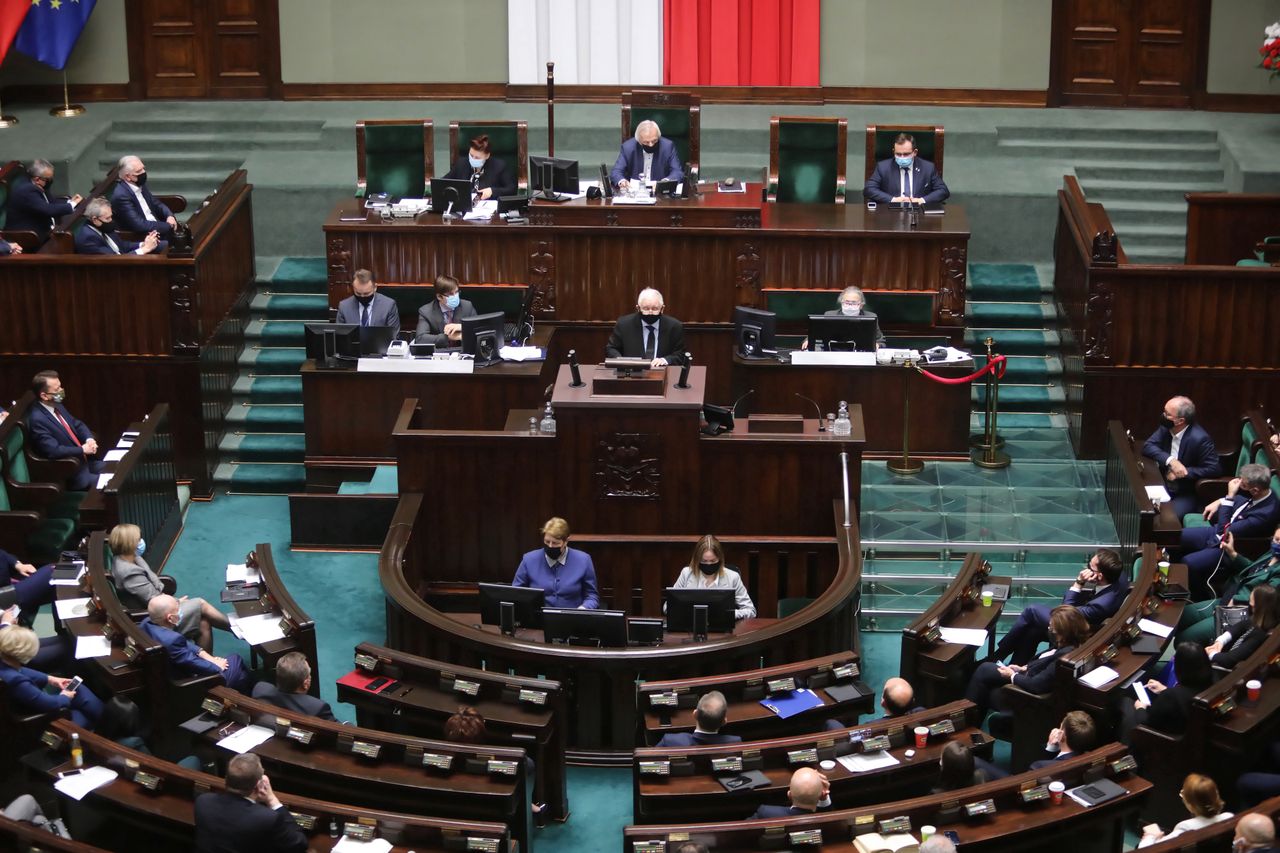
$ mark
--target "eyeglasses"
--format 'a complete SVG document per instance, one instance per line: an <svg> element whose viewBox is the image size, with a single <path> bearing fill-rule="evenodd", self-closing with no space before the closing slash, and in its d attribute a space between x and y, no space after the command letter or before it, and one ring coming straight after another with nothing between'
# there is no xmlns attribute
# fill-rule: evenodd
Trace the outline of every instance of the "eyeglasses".
<svg viewBox="0 0 1280 853"><path fill-rule="evenodd" d="M857 301L848 301L842 300L841 303L842 306L855 307L859 307L864 303Z"/></svg>

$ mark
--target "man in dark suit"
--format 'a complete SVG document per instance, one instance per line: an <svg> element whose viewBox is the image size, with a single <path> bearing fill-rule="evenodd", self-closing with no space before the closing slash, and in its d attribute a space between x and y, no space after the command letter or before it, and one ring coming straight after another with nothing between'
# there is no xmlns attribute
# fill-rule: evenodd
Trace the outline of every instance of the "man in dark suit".
<svg viewBox="0 0 1280 853"><path fill-rule="evenodd" d="M15 242L9 242L4 240L0 240L0 256L11 255L18 255L24 253L21 245Z"/></svg>
<svg viewBox="0 0 1280 853"><path fill-rule="evenodd" d="M1168 400L1163 407L1160 424L1144 444L1142 455L1157 462L1169 493L1174 514L1180 520L1188 513L1199 511L1204 505L1196 498L1195 485L1197 480L1222 475L1221 463L1212 439L1200 425L1194 422L1195 404L1187 397L1177 396Z"/></svg>
<svg viewBox="0 0 1280 853"><path fill-rule="evenodd" d="M51 583L54 564L50 563L40 568L21 561L15 556L0 548L0 587L10 583L14 588L15 600L20 612L21 622L30 625L42 605L52 603L55 597L55 590Z"/></svg>
<svg viewBox="0 0 1280 853"><path fill-rule="evenodd" d="M1228 530L1236 542L1248 537L1268 536L1280 520L1280 503L1270 489L1270 471L1266 466L1251 463L1240 467L1240 475L1229 482L1226 496L1208 505L1204 511L1204 517L1212 522L1212 527L1185 527L1181 534L1181 561L1188 565L1189 585L1193 599L1198 601L1219 596L1234 573L1233 563L1221 545Z"/></svg>
<svg viewBox="0 0 1280 853"><path fill-rule="evenodd" d="M308 693L312 685L311 666L302 652L289 652L277 661L275 686L264 680L255 685L252 692L253 697L261 699L283 708L332 721L336 719L328 703Z"/></svg>
<svg viewBox="0 0 1280 853"><path fill-rule="evenodd" d="M611 333L606 349L606 358L649 358L653 368L660 368L672 364L682 364L684 360L683 326L681 322L664 314L664 301L660 292L652 288L646 288L640 292L637 301L637 312L620 317Z"/></svg>
<svg viewBox="0 0 1280 853"><path fill-rule="evenodd" d="M830 807L829 783L825 775L812 768L802 767L794 772L791 778L788 793L791 806L761 805L749 819L763 819L787 817L798 815L813 814L821 808Z"/></svg>
<svg viewBox="0 0 1280 853"><path fill-rule="evenodd" d="M458 347L461 341L461 320L478 315L471 301L460 299L458 279L448 275L439 275L434 282L434 299L421 307L418 312L415 342L433 344L436 348Z"/></svg>
<svg viewBox="0 0 1280 853"><path fill-rule="evenodd" d="M445 177L451 179L472 181L474 196L481 201L515 194L517 187L517 180L511 173L504 161L491 155L488 135L483 134L470 140L468 155L457 159Z"/></svg>
<svg viewBox="0 0 1280 853"><path fill-rule="evenodd" d="M377 286L370 271L366 269L360 269L355 272L351 286L352 295L339 302L336 323L365 326L385 326L399 329L400 325L399 311L395 301L388 297L377 293Z"/></svg>
<svg viewBox="0 0 1280 853"><path fill-rule="evenodd" d="M224 658L212 655L178 632L177 627L180 621L180 608L178 600L172 596L162 594L152 598L148 604L148 616L139 625L152 638L164 646L167 653L171 671L181 678L220 674L229 688L242 692L249 692L253 685L253 677L240 656L234 653Z"/></svg>
<svg viewBox="0 0 1280 853"><path fill-rule="evenodd" d="M864 186L864 199L881 203L891 203L895 202L921 204L941 203L949 197L949 190L933 163L918 157L913 135L900 132L893 145L894 157L879 162Z"/></svg>
<svg viewBox="0 0 1280 853"><path fill-rule="evenodd" d="M1128 595L1129 582L1119 555L1109 549L1099 549L1093 556L1063 597L1062 603L1073 605L1094 628L1115 613ZM994 653L988 660L1002 660L1008 657L1011 664L1025 666L1032 660L1040 643L1048 639L1048 627L1051 609L1044 605L1030 605L1024 609L1008 632L999 642Z"/></svg>
<svg viewBox="0 0 1280 853"><path fill-rule="evenodd" d="M1059 727L1050 731L1048 739L1046 753L1057 753L1050 757L1030 763L1030 769L1039 770L1057 761L1064 760L1093 749L1097 746L1098 735L1096 725L1090 715L1086 711L1068 711Z"/></svg>
<svg viewBox="0 0 1280 853"><path fill-rule="evenodd" d="M307 837L275 794L257 755L247 753L233 756L228 763L225 791L200 794L194 802L196 849L200 853L300 853L308 848Z"/></svg>
<svg viewBox="0 0 1280 853"><path fill-rule="evenodd" d="M650 119L638 123L634 138L624 142L610 175L611 182L620 189L626 190L631 181L641 180L646 182L669 181L680 181L684 179L684 174L674 141L662 138L659 126Z"/></svg>
<svg viewBox="0 0 1280 853"><path fill-rule="evenodd" d="M147 233L141 243L114 236L114 210L105 198L98 197L90 200L85 209L86 224L77 230L75 236L76 253L110 255L133 254L142 255L154 253L167 248L167 242L159 239L157 232L153 230Z"/></svg>
<svg viewBox="0 0 1280 853"><path fill-rule="evenodd" d="M726 722L727 714L727 701L720 691L710 691L700 697L694 713L696 726L693 733L671 733L663 736L655 746L662 747L688 747L737 743L743 739L738 735L720 734L720 730Z"/></svg>
<svg viewBox="0 0 1280 853"><path fill-rule="evenodd" d="M37 373L33 379L32 387L39 404L32 406L28 415L27 424L33 449L38 456L49 459L75 458L83 462L67 483L67 488L82 491L92 487L103 468L103 462L98 457L99 447L90 429L63 406L65 392L56 371L48 370Z"/></svg>
<svg viewBox="0 0 1280 853"><path fill-rule="evenodd" d="M886 718L899 717L922 710L922 706L918 706L915 702L913 686L906 680L900 677L891 677L884 682L880 704Z"/></svg>
<svg viewBox="0 0 1280 853"><path fill-rule="evenodd" d="M156 198L146 186L147 174L144 163L136 155L126 155L119 160L118 181L112 192L111 203L120 224L125 230L144 234L154 231L162 238L169 239L178 223L170 209Z"/></svg>
<svg viewBox="0 0 1280 853"><path fill-rule="evenodd" d="M6 229L16 231L34 231L42 242L47 240L57 219L70 213L83 198L76 194L67 199L51 199L48 192L53 180L54 170L52 164L42 159L35 159L27 169L29 181L16 183L11 187L7 206Z"/></svg>

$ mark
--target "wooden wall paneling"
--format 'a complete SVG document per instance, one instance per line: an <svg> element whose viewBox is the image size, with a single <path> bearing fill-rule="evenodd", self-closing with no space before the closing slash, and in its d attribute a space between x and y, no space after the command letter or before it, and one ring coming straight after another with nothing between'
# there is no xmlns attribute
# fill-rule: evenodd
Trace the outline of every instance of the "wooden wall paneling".
<svg viewBox="0 0 1280 853"><path fill-rule="evenodd" d="M208 93L206 43L203 32L205 25L205 3L194 0L143 0L138 5L144 34L140 47L144 54L145 93L147 98L201 98Z"/></svg>
<svg viewBox="0 0 1280 853"><path fill-rule="evenodd" d="M1188 193L1186 252L1185 263L1191 264L1234 265L1238 260L1254 258L1255 247L1264 237L1280 235L1280 195L1244 193Z"/></svg>
<svg viewBox="0 0 1280 853"><path fill-rule="evenodd" d="M278 98L280 93L280 42L277 0L218 0L210 4L208 27L209 51L209 90L211 96L227 98Z"/></svg>

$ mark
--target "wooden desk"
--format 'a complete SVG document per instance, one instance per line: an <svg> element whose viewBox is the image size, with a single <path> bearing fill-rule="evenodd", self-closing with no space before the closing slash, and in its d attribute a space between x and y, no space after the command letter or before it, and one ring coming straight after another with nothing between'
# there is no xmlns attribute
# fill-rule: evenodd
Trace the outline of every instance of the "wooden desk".
<svg viewBox="0 0 1280 853"><path fill-rule="evenodd" d="M706 192L691 200L661 200L653 206L626 206L582 199L561 204L532 204L528 226L441 220L438 214L424 213L413 219L342 221L344 216L366 216L350 198L337 203L324 225L332 307L346 296L356 268L377 269L380 281L427 282L444 269L465 282L530 284L537 290L534 308L543 320L610 322L633 308L636 293L645 285L658 288L683 322L727 323L736 304L763 306L762 287L841 288L850 283L873 285L878 290L934 291L933 326L953 328L963 327L969 226L962 206L950 204L944 216L918 216L914 228L907 213L887 210L867 211L862 205L770 204L760 201L760 184L749 184L745 194Z"/></svg>
<svg viewBox="0 0 1280 853"><path fill-rule="evenodd" d="M1267 800L1244 812L1238 812L1233 819L1219 822L1210 825L1143 848L1151 853L1230 853L1236 825L1244 814L1253 813L1264 814L1275 820L1280 817L1280 796Z"/></svg>
<svg viewBox="0 0 1280 853"><path fill-rule="evenodd" d="M1164 486L1157 463L1143 457L1134 437L1119 421L1110 421L1107 426L1108 434L1104 492L1125 558L1145 543L1153 543L1159 548L1176 548L1181 543L1182 520L1176 516L1171 502L1162 503L1158 510L1146 493L1146 486Z"/></svg>
<svg viewBox="0 0 1280 853"><path fill-rule="evenodd" d="M261 580L258 599L237 601L233 604L237 616L242 618L271 613L278 614L285 625L286 637L250 647L253 669L259 670L259 657L263 669L258 676L274 681L275 663L287 653L300 652L305 655L311 670L311 695L320 697L320 673L318 660L315 622L297 603L285 586L274 563L270 543L259 543L254 548Z"/></svg>

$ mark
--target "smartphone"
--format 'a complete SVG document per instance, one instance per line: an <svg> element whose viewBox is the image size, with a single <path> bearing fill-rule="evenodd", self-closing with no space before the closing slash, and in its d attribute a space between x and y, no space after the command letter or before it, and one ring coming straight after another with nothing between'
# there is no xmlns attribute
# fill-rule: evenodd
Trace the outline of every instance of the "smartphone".
<svg viewBox="0 0 1280 853"><path fill-rule="evenodd" d="M79 676L75 676L67 685L66 689L72 693L76 692L83 682L83 678Z"/></svg>
<svg viewBox="0 0 1280 853"><path fill-rule="evenodd" d="M376 692L389 683L389 678L381 677L370 682L366 685L365 689Z"/></svg>
<svg viewBox="0 0 1280 853"><path fill-rule="evenodd" d="M83 768L69 769L71 770L59 771L57 774L58 778L62 779L81 774L83 772Z"/></svg>
<svg viewBox="0 0 1280 853"><path fill-rule="evenodd" d="M978 733L971 733L970 738L972 744L977 745L983 745L985 741L984 737Z"/></svg>

